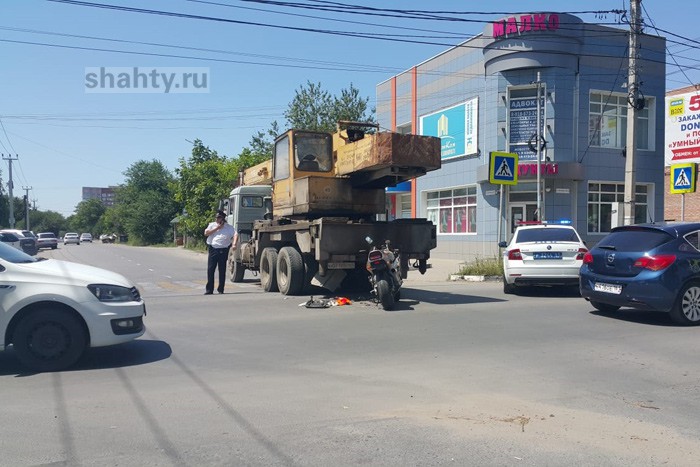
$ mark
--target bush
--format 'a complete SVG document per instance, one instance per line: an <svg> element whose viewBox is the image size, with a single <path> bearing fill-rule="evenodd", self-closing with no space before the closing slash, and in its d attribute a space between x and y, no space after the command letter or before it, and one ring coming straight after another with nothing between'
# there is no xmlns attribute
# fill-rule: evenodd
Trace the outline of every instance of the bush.
<svg viewBox="0 0 700 467"><path fill-rule="evenodd" d="M485 258L481 258L477 257L473 262L466 265L459 272L460 275L473 275L496 276L503 276L503 265L501 257Z"/></svg>

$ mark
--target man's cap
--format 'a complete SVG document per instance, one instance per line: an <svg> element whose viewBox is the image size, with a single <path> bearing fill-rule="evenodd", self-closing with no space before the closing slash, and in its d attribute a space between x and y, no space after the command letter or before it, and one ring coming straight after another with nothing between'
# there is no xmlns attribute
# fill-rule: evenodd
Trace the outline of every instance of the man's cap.
<svg viewBox="0 0 700 467"><path fill-rule="evenodd" d="M221 210L218 210L216 214L216 217L226 217L225 213Z"/></svg>

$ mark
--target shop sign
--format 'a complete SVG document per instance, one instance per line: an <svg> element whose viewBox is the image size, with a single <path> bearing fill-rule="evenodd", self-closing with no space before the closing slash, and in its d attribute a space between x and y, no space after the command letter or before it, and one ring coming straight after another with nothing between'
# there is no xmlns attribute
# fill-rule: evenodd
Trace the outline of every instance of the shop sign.
<svg viewBox="0 0 700 467"><path fill-rule="evenodd" d="M518 166L518 176L525 178L536 177L537 173L537 163L527 164L522 164L521 162ZM559 171L559 167L557 163L548 162L540 164L540 176L553 176L558 175Z"/></svg>
<svg viewBox="0 0 700 467"><path fill-rule="evenodd" d="M552 13L550 14L542 13L540 14L530 14L522 15L518 17L514 16L498 21L492 23L493 29L493 35L494 39L536 31L553 31L559 29L559 18L558 14Z"/></svg>
<svg viewBox="0 0 700 467"><path fill-rule="evenodd" d="M685 163L700 162L700 93L695 91L682 94L666 97L666 114L665 137L666 146L665 151L665 165L669 166L681 162Z"/></svg>
<svg viewBox="0 0 700 467"><path fill-rule="evenodd" d="M522 98L510 98L509 103L508 130L509 147L510 151L518 154L521 161L526 160L537 160L536 150L532 151L528 143L537 133L537 98L533 96ZM544 96L540 96L540 134L541 138L545 136L544 127L544 123L546 119L545 110L545 101Z"/></svg>
<svg viewBox="0 0 700 467"><path fill-rule="evenodd" d="M435 136L441 138L441 160L451 159L456 157L474 155L478 154L478 98L473 98L463 103L420 117L420 135Z"/></svg>

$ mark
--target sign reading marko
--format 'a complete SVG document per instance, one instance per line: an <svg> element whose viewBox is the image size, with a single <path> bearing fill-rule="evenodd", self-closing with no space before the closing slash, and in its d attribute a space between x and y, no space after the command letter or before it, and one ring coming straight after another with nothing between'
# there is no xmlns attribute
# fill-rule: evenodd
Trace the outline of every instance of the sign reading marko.
<svg viewBox="0 0 700 467"><path fill-rule="evenodd" d="M478 96L463 103L420 117L420 134L428 136L435 136L441 138L441 159L445 160L463 156L478 155Z"/></svg>

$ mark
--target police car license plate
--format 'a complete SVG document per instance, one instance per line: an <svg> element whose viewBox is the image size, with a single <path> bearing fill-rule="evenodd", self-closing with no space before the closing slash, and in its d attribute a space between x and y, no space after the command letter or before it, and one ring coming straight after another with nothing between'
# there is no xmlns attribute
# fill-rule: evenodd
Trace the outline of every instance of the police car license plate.
<svg viewBox="0 0 700 467"><path fill-rule="evenodd" d="M537 252L533 253L533 255L534 260L558 259L562 259L562 253L560 252Z"/></svg>
<svg viewBox="0 0 700 467"><path fill-rule="evenodd" d="M613 284L601 283L594 283L594 290L600 292L614 294L620 294L623 286Z"/></svg>
<svg viewBox="0 0 700 467"><path fill-rule="evenodd" d="M352 262L329 262L328 265L328 269L354 269L356 263Z"/></svg>

